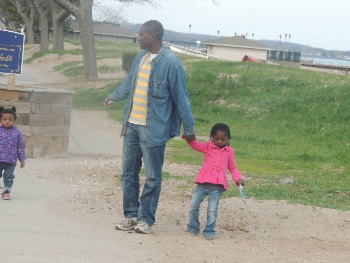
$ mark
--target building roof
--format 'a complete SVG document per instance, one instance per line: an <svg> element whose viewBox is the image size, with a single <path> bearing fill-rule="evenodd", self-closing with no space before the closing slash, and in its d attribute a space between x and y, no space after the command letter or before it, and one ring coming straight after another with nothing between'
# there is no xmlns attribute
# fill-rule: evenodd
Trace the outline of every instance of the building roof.
<svg viewBox="0 0 350 263"><path fill-rule="evenodd" d="M215 40L211 40L207 42L203 43L205 44L209 46L209 45L216 46L237 47L254 49L271 50L271 48L265 46L253 40L248 39L242 36L234 36L232 37L228 37Z"/></svg>
<svg viewBox="0 0 350 263"><path fill-rule="evenodd" d="M122 27L118 24L109 23L105 22L93 22L93 30L94 34L112 35L136 38L136 35L132 32ZM72 20L71 23L70 27L70 31L75 32L80 32L78 23L76 20Z"/></svg>

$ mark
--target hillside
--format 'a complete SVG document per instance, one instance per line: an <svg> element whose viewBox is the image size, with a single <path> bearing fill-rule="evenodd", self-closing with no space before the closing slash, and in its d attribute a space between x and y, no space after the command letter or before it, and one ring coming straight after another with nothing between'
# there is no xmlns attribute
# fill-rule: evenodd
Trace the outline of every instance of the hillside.
<svg viewBox="0 0 350 263"><path fill-rule="evenodd" d="M298 52L302 52L302 56L316 57L334 59L350 59L350 50L348 51L328 50L321 48L312 47L312 46L289 42L272 40L261 39L256 41L264 45L273 49L280 50L286 50ZM205 43L206 41L221 38L228 37L226 36L216 36L203 34L185 33L168 30L165 29L164 40L170 42L176 42L183 45L189 42L194 44L198 41L201 41L201 43ZM123 26L135 33L140 29L141 24L125 24Z"/></svg>
<svg viewBox="0 0 350 263"><path fill-rule="evenodd" d="M337 59L343 59L350 58L350 51L328 50L321 48L316 48L311 46L281 41L270 40L266 40L262 39L263 40L257 40L259 43L277 50L286 50L298 52L302 52L302 56L318 57L322 58Z"/></svg>

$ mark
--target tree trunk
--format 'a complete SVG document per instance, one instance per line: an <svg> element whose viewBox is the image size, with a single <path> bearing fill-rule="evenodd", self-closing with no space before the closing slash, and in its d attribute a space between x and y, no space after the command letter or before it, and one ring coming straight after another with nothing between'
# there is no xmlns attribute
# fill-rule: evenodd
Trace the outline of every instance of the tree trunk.
<svg viewBox="0 0 350 263"><path fill-rule="evenodd" d="M53 49L56 50L64 50L64 19L63 22L55 19L53 19Z"/></svg>
<svg viewBox="0 0 350 263"><path fill-rule="evenodd" d="M64 50L64 25L65 19L69 16L69 12L57 5L54 1L50 1L50 6L52 15L53 25L53 49L58 50Z"/></svg>
<svg viewBox="0 0 350 263"><path fill-rule="evenodd" d="M39 15L40 37L40 50L43 51L48 51L49 49L49 34L48 19L49 11L48 7L47 2L40 0L32 0L35 8L37 12Z"/></svg>
<svg viewBox="0 0 350 263"><path fill-rule="evenodd" d="M49 49L49 34L48 21L47 16L40 18L40 50L43 51L48 51Z"/></svg>
<svg viewBox="0 0 350 263"><path fill-rule="evenodd" d="M95 41L93 33L93 27L92 17L92 8L91 10L91 14L82 13L79 17L76 17L79 24L80 32L80 37L82 46L85 81L94 81L98 79L97 70L96 52L95 47Z"/></svg>
<svg viewBox="0 0 350 263"><path fill-rule="evenodd" d="M25 39L27 44L34 44L35 42L34 25L33 21L28 21L24 20L25 26Z"/></svg>

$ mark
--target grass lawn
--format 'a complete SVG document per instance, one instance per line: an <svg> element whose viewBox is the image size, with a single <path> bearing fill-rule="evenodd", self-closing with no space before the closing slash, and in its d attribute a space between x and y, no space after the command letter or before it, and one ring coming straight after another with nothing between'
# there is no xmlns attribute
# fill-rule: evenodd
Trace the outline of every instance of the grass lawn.
<svg viewBox="0 0 350 263"><path fill-rule="evenodd" d="M196 135L208 139L211 127L217 122L224 122L230 126L232 138L230 144L235 148L237 165L246 178L246 194L248 198L286 200L291 203L297 203L346 210L350 210L350 123L350 77L348 76L303 70L296 68L262 64L193 59L181 56L186 71L192 110L195 118ZM74 107L105 110L100 104L106 96L118 86L119 82L112 82L101 89L82 89L76 92L74 99ZM168 144L167 159L173 162L200 165L202 161L202 154L194 152L181 140L171 140ZM96 45L98 58L109 56L120 57L123 52L136 50L135 46L128 47L104 42ZM120 102L106 109L115 120L121 121L124 103ZM296 182L291 185L280 185L277 181L282 178L290 178ZM238 195L238 190L232 188L225 192L225 196Z"/></svg>

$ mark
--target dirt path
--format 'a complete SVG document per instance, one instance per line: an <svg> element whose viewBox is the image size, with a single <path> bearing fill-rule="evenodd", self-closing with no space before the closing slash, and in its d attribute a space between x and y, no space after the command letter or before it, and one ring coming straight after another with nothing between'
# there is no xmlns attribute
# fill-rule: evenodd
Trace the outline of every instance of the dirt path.
<svg viewBox="0 0 350 263"><path fill-rule="evenodd" d="M120 126L109 119L104 112L81 111L73 110L70 135L69 152L66 158L46 158L28 159L26 167L22 170L17 169L12 201L0 200L2 211L0 218L0 248L1 262L35 263L60 262L70 263L83 262L120 262L124 263L153 262L283 262L309 262L337 262L342 263L349 262L350 254L350 211L345 212L329 209L323 209L274 201L260 201L249 198L249 192L246 207L239 198L222 199L220 203L217 226L217 239L208 242L200 235L194 236L184 232L187 223L189 206L194 184L174 178L164 180L156 223L151 234L145 235L114 230L114 225L122 219L122 194L120 184L121 159L120 158L122 141L119 136ZM199 167L186 166L166 163L164 169L174 176L188 176L193 178ZM201 211L201 224L205 224L205 202Z"/></svg>
<svg viewBox="0 0 350 263"><path fill-rule="evenodd" d="M165 262L348 262L350 255L350 212L344 212L328 209L321 209L299 205L290 205L284 202L247 200L247 207L237 198L222 199L219 210L217 239L210 241L204 240L201 235L195 236L189 235L183 231L187 223L189 204L194 185L186 186L185 180L169 179L164 180L156 224L151 234L147 235L117 231L114 228L115 223L122 219L122 196L120 184L120 154L104 147L93 147L83 144L96 139L96 134L100 134L99 139L100 145L115 141L115 146L120 147L119 126L115 124L102 112L87 112L73 111L71 135L82 130L91 131L75 139L70 146L70 152L67 158L49 158L29 159L24 170L17 170L13 198L10 202L1 201L2 213L0 220L0 231L2 235L0 246L2 262ZM184 176L193 176L198 167L184 167L166 163L164 170ZM205 203L201 212L201 223L205 222ZM98 126L94 125L96 118L100 121ZM82 148L76 147L77 142Z"/></svg>

